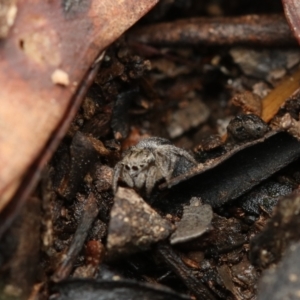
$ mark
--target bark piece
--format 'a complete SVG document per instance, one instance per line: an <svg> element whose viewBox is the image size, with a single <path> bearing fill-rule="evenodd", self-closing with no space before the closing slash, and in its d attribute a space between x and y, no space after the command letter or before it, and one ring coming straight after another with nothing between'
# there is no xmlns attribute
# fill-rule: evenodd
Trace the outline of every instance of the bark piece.
<svg viewBox="0 0 300 300"><path fill-rule="evenodd" d="M277 182L273 180L268 180L268 182L264 182L250 191L250 192L244 195L237 200L238 205L245 211L249 213L254 215L259 216L262 210L266 212L271 215L274 207L277 203L280 198L287 195L291 193L293 189L291 185L284 183Z"/></svg>
<svg viewBox="0 0 300 300"><path fill-rule="evenodd" d="M195 168L183 175L170 180L168 185L171 189L171 199L186 203L192 197L201 197L204 203L208 203L214 207L218 207L229 201L237 198L255 186L300 157L300 142L286 133L279 133L275 134L270 132L262 139L247 143L235 149L216 159ZM165 183L162 188L167 186Z"/></svg>
<svg viewBox="0 0 300 300"><path fill-rule="evenodd" d="M171 244L174 244L186 242L196 238L200 236L209 230L211 226L211 221L213 217L213 214L211 206L206 204L202 205L199 198L192 198L189 205L184 206L182 219L177 224L177 229L172 235L170 239Z"/></svg>
<svg viewBox="0 0 300 300"><path fill-rule="evenodd" d="M164 219L156 212L139 196L133 190L119 187L114 200L114 204L111 211L107 243L108 256L111 257L123 254L127 254L148 249L150 245L156 242L167 238L172 231L171 223Z"/></svg>

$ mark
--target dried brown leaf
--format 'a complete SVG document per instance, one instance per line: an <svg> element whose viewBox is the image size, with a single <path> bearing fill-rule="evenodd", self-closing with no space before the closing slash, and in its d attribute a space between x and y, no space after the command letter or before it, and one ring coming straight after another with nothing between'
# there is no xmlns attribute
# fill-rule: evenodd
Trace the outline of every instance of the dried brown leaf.
<svg viewBox="0 0 300 300"><path fill-rule="evenodd" d="M0 49L0 97L1 101L0 120L0 211L2 211L18 187L29 167L33 166L26 179L27 195L31 189L38 176L37 172L53 152L61 138L65 133L72 116L78 105L78 98L88 84L80 85L99 54L152 7L158 0L145 0L137 2L133 0L123 0L115 2L107 0L101 1L92 0L80 1L45 1L21 0L17 2L17 14L8 34L5 39L1 40ZM62 76L57 76L58 68Z"/></svg>

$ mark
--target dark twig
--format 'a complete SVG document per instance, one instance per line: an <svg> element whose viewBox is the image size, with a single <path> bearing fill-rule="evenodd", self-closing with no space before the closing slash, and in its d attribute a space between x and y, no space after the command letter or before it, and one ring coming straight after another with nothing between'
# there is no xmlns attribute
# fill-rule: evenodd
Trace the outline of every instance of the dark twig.
<svg viewBox="0 0 300 300"><path fill-rule="evenodd" d="M200 280L200 279L194 276L191 269L186 266L176 252L172 248L172 247L166 244L160 243L157 246L157 252L162 256L165 261L172 269L183 281L192 293L194 293L197 299L201 299L212 300L216 299L211 293L208 289Z"/></svg>
<svg viewBox="0 0 300 300"><path fill-rule="evenodd" d="M163 45L196 45L203 44L213 46L241 44L255 46L281 46L296 45L297 43L291 32L287 23L283 15L248 15L239 17L199 18L180 20L169 23L163 23L146 26L130 32L130 39L136 41L148 44Z"/></svg>
<svg viewBox="0 0 300 300"><path fill-rule="evenodd" d="M62 261L60 265L54 274L52 280L56 282L65 279L70 273L72 269L73 264L82 248L90 227L95 219L98 213L99 209L98 210L96 199L93 193L90 193L89 197L86 200L84 206L82 215L70 246L67 252L63 257Z"/></svg>

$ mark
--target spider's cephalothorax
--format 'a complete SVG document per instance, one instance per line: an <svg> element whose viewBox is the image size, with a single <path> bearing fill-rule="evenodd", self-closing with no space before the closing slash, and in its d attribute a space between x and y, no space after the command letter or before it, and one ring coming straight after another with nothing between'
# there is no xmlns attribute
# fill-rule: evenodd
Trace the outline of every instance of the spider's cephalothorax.
<svg viewBox="0 0 300 300"><path fill-rule="evenodd" d="M122 160L116 165L114 170L113 187L114 192L116 192L119 179L130 187L138 189L145 189L147 196L150 195L156 183L164 179L167 183L171 178L187 172L189 169L197 164L193 157L184 150L173 145L166 139L154 137L151 138L143 139L135 146L126 151Z"/></svg>

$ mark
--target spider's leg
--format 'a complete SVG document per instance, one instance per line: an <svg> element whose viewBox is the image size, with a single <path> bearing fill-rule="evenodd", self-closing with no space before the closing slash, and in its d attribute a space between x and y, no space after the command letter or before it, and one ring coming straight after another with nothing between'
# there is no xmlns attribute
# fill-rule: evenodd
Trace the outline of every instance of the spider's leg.
<svg viewBox="0 0 300 300"><path fill-rule="evenodd" d="M156 137L149 137L151 138L146 138L139 141L139 142L136 146L136 148L138 148L145 149L143 148L151 149L155 149L160 146L163 145L171 145L171 142L168 140L164 138Z"/></svg>
<svg viewBox="0 0 300 300"><path fill-rule="evenodd" d="M155 150L155 156L156 160L155 161L156 165L163 177L164 178L168 181L171 179L172 175L176 163L177 157L171 152L173 151L169 151L172 146L167 145Z"/></svg>
<svg viewBox="0 0 300 300"><path fill-rule="evenodd" d="M177 157L175 165L173 170L172 177L175 177L183 174L187 172L192 168L198 165L195 159L186 151L177 147L173 149L173 156L175 156Z"/></svg>
<svg viewBox="0 0 300 300"><path fill-rule="evenodd" d="M184 157L185 158L192 163L196 165L197 163L197 161L185 150L177 147L173 147L176 148L171 151L176 155L180 157Z"/></svg>
<svg viewBox="0 0 300 300"><path fill-rule="evenodd" d="M117 163L114 169L114 173L113 178L112 187L114 194L115 194L117 190L118 180L120 176L121 170L122 172L123 165L121 163Z"/></svg>
<svg viewBox="0 0 300 300"><path fill-rule="evenodd" d="M151 193L157 181L157 180L161 179L157 173L157 168L155 166L151 166L148 171L145 185L146 191L147 196L150 196Z"/></svg>
<svg viewBox="0 0 300 300"><path fill-rule="evenodd" d="M134 182L132 178L129 173L125 170L123 168L122 177L121 179L130 187L133 188L134 186Z"/></svg>

